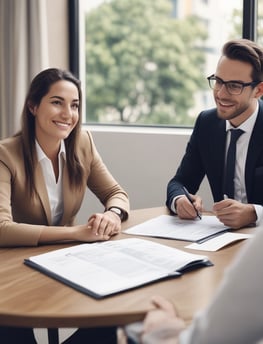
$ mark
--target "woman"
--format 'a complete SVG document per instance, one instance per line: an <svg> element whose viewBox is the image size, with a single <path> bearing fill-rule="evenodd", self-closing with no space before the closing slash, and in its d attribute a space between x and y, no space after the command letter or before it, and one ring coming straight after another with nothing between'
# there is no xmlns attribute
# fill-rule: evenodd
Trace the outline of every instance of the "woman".
<svg viewBox="0 0 263 344"><path fill-rule="evenodd" d="M97 151L90 133L81 130L81 105L82 99L80 83L70 72L52 68L41 72L32 80L25 102L22 114L22 130L14 136L0 141L0 247L25 246L33 246L55 242L73 241L88 242L107 240L121 231L121 221L128 219L129 201L126 193L108 171ZM105 207L105 212L91 215L85 224L78 225L74 224L74 219L79 210L87 187L95 194ZM20 333L18 342L23 342Z"/></svg>

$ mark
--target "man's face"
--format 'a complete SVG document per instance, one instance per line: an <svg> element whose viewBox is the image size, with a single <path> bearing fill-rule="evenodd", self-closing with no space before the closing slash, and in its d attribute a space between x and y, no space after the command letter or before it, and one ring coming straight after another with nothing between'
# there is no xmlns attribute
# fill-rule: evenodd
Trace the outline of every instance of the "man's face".
<svg viewBox="0 0 263 344"><path fill-rule="evenodd" d="M250 86L244 87L242 93L238 95L233 95L229 93L225 85L222 85L220 89L213 91L216 104L217 108L218 116L223 119L228 120L232 123L233 126L238 126L246 120L254 112L257 100L258 94L257 87L253 88ZM224 56L222 56L219 61L217 67L216 71L215 76L225 81L239 81L244 83L248 83L254 81L251 76L252 74L252 66L248 63L237 60L230 59Z"/></svg>

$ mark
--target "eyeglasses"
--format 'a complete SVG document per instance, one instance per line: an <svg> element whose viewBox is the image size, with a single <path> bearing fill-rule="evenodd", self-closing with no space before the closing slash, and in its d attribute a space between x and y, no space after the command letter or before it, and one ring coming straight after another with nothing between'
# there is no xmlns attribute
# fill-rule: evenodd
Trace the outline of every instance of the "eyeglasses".
<svg viewBox="0 0 263 344"><path fill-rule="evenodd" d="M262 81L254 81L246 83L245 83L238 81L233 80L227 81L222 80L221 78L217 77L214 74L206 78L208 79L210 88L214 90L219 91L224 84L226 88L226 89L230 95L240 95L245 87L251 86L253 87L260 83Z"/></svg>

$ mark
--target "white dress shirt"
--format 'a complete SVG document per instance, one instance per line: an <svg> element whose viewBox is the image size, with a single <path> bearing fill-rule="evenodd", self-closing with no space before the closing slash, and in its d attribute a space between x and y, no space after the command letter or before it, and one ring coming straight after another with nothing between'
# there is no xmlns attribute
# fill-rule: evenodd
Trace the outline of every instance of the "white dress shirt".
<svg viewBox="0 0 263 344"><path fill-rule="evenodd" d="M226 121L226 129L227 133L225 158L226 160L227 152L230 142L230 129L242 129L244 132L237 141L236 146L236 160L235 167L234 188L235 192L234 199L242 203L247 203L247 197L245 183L245 167L248 149L249 143L254 126L257 118L258 110L258 102L257 106L253 114L244 122L238 127L234 128L229 121ZM257 215L257 220L256 224L258 225L261 220L263 216L263 208L261 205L253 204Z"/></svg>
<svg viewBox="0 0 263 344"><path fill-rule="evenodd" d="M63 194L62 181L63 169L66 159L66 153L64 141L61 141L60 151L58 155L59 171L58 180L56 180L51 160L48 158L36 140L36 151L38 160L41 166L46 186L50 204L51 213L52 221L52 225L57 225L59 222L63 214Z"/></svg>

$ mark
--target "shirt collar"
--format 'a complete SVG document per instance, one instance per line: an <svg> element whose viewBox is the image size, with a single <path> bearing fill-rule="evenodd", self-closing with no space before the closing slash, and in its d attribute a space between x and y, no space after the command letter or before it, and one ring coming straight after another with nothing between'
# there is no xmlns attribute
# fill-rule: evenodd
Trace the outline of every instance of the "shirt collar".
<svg viewBox="0 0 263 344"><path fill-rule="evenodd" d="M245 132L252 132L257 116L259 107L258 101L256 107L256 108L252 115L244 122L238 127L238 128L243 130ZM228 131L231 129L238 129L236 128L234 128L228 120L226 122L226 131Z"/></svg>
<svg viewBox="0 0 263 344"><path fill-rule="evenodd" d="M36 147L36 151L38 162L39 162L44 159L48 159L48 158L37 141L36 139L35 141ZM61 156L65 161L66 159L66 152L65 143L63 139L61 142L60 149L58 154L59 158Z"/></svg>

